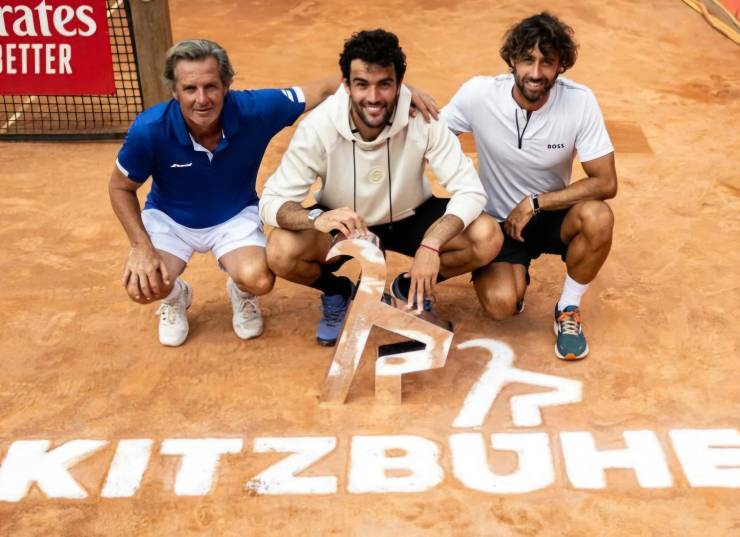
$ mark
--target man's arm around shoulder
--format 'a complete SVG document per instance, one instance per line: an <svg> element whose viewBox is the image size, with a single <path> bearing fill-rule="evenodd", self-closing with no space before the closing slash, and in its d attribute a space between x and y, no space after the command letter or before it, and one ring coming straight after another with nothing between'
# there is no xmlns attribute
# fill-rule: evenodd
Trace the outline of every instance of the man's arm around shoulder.
<svg viewBox="0 0 740 537"><path fill-rule="evenodd" d="M336 92L343 79L338 75L335 75L299 85L304 95L305 103L305 112L312 110L327 98Z"/></svg>

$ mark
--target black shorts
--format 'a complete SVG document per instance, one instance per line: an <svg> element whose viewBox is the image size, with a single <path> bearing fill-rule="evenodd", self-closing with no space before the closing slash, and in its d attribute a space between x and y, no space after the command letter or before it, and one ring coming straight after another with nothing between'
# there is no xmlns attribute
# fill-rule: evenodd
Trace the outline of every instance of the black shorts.
<svg viewBox="0 0 740 537"><path fill-rule="evenodd" d="M433 196L415 209L414 214L401 220L369 227L368 229L380 238L380 246L383 251L388 250L412 257L414 256L426 232L433 223L444 215L449 199L445 198L438 198ZM325 211L330 210L319 204L317 204L310 208L320 208Z"/></svg>
<svg viewBox="0 0 740 537"><path fill-rule="evenodd" d="M369 226L369 230L379 237L381 249L393 251L408 256L413 257L419 247L426 232L433 223L444 215L449 199L445 198L437 198L433 196L415 209L415 213L411 216L395 222L373 226Z"/></svg>
<svg viewBox="0 0 740 537"><path fill-rule="evenodd" d="M543 253L559 255L564 262L568 246L561 239L560 233L563 221L568 213L568 209L553 211L543 211L533 217L523 230L522 235L524 242L517 241L506 234L504 230L504 222L500 223L501 229L504 235L504 241L501 251L492 263L503 262L523 265L528 268L532 259L536 259Z"/></svg>

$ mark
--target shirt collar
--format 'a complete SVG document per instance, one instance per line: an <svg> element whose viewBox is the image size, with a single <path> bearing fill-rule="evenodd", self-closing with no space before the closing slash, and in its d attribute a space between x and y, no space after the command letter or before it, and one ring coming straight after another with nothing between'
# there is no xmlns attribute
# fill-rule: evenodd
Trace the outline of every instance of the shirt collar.
<svg viewBox="0 0 740 537"><path fill-rule="evenodd" d="M202 152L206 153L211 163L215 154L209 150L196 141L193 137L192 134L188 133L193 147L194 151ZM223 130L222 129L221 136L222 141L225 137Z"/></svg>

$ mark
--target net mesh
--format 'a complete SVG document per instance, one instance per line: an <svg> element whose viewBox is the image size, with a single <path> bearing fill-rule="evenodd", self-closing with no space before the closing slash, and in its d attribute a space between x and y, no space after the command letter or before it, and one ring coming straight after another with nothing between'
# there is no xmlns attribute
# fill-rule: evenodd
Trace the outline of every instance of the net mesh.
<svg viewBox="0 0 740 537"><path fill-rule="evenodd" d="M112 95L67 96L63 95L24 96L0 95L0 140L54 139L59 138L74 139L121 138L143 107L142 95L136 59L134 39L128 0L107 0L107 13L116 92Z"/></svg>

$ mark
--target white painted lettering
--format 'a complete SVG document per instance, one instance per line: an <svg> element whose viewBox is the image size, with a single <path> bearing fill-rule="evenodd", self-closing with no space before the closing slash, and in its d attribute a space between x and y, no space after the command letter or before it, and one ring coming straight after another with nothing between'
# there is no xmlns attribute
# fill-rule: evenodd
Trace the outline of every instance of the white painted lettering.
<svg viewBox="0 0 740 537"><path fill-rule="evenodd" d="M56 58L54 54L54 50L56 49L56 44L51 43L46 46L45 65L45 74L56 74L56 71L54 65Z"/></svg>
<svg viewBox="0 0 740 537"><path fill-rule="evenodd" d="M48 37L52 35L49 28L48 13L52 11L52 7L46 5L46 0L42 0L35 8L38 13L39 21L40 35Z"/></svg>
<svg viewBox="0 0 740 537"><path fill-rule="evenodd" d="M490 353L491 357L484 372L468 393L461 410L453 423L454 428L469 428L482 426L498 395L506 384L521 383L535 386L553 388L548 392L534 393L515 396L510 399L513 424L520 427L538 426L542 424L541 407L581 402L581 382L570 379L513 368L514 355L511 349L503 343L490 339L475 339L458 345L459 349L482 347Z"/></svg>
<svg viewBox="0 0 740 537"><path fill-rule="evenodd" d="M59 49L59 74L72 74L72 70L70 62L71 58L71 46L67 44L60 44Z"/></svg>
<svg viewBox="0 0 740 537"><path fill-rule="evenodd" d="M711 429L707 430L689 429L676 429L669 432L672 443L685 474L691 486L702 487L740 488L740 432L736 429Z"/></svg>
<svg viewBox="0 0 740 537"><path fill-rule="evenodd" d="M420 492L430 490L439 484L444 479L444 473L439 463L439 450L437 444L425 438L408 435L396 436L354 436L352 440L348 486L349 493ZM407 475L391 476L386 472L402 472ZM401 451L403 455L390 455L396 451Z"/></svg>
<svg viewBox="0 0 740 537"><path fill-rule="evenodd" d="M14 65L15 60L15 56L13 51L16 49L16 44L8 44L6 50L6 74L16 74L17 72Z"/></svg>
<svg viewBox="0 0 740 537"><path fill-rule="evenodd" d="M50 18L55 31L62 37L72 37L78 35L89 37L97 32L97 23L93 17L94 13L93 6L84 4L76 7L62 4L55 8L47 4L47 0L41 0L34 8L27 5L0 5L0 37L36 37L40 36L49 37L55 35L50 29Z"/></svg>
<svg viewBox="0 0 740 537"><path fill-rule="evenodd" d="M93 10L92 6L87 5L83 5L78 7L76 12L78 20L87 27L79 30L79 35L84 37L88 37L92 35L96 32L97 28L96 22L95 22L90 15L92 14Z"/></svg>
<svg viewBox="0 0 740 537"><path fill-rule="evenodd" d="M336 437L299 437L277 438L265 437L255 439L254 446L254 451L258 453L294 453L288 457L273 465L247 482L246 489L264 495L289 494L333 494L337 492L337 478L333 476L323 476L299 477L294 474L304 471L313 464L333 451L336 446Z"/></svg>
<svg viewBox="0 0 740 537"><path fill-rule="evenodd" d="M87 497L87 493L71 476L68 469L107 444L104 440L72 440L48 452L51 442L47 440L28 440L13 442L9 447L4 461L0 469L0 501L17 502L26 496L30 487L34 482L50 498L82 499Z"/></svg>
<svg viewBox="0 0 740 537"><path fill-rule="evenodd" d="M22 12L21 16L16 19L13 24L13 31L16 36L37 36L34 21L33 12L31 8L23 5L20 5L15 8L15 13Z"/></svg>
<svg viewBox="0 0 740 537"><path fill-rule="evenodd" d="M144 473L149 463L152 444L152 439L124 439L119 442L107 476L105 484L102 490L101 496L107 498L113 498L132 497L139 487Z"/></svg>
<svg viewBox="0 0 740 537"><path fill-rule="evenodd" d="M34 52L34 74L40 74L41 70L41 51L44 46L43 44L36 43L31 45Z"/></svg>
<svg viewBox="0 0 740 537"><path fill-rule="evenodd" d="M623 433L627 448L621 450L597 451L593 436L587 432L562 432L560 436L568 477L574 487L585 489L601 489L606 488L605 469L613 468L634 469L639 485L644 488L669 488L673 482L665 457L655 433L648 430L627 431Z"/></svg>
<svg viewBox="0 0 740 537"><path fill-rule="evenodd" d="M27 43L22 43L18 45L18 47L21 53L21 74L27 74L28 71L27 66L27 57L28 51L31 45Z"/></svg>
<svg viewBox="0 0 740 537"><path fill-rule="evenodd" d="M74 17L75 13L73 8L71 6L61 5L56 8L53 13L53 21L55 29L61 36L70 37L77 35L77 30L68 30L66 26Z"/></svg>
<svg viewBox="0 0 740 537"><path fill-rule="evenodd" d="M174 488L175 494L179 496L196 496L205 495L211 490L215 474L221 455L239 453L243 448L243 439L226 439L207 438L203 439L168 439L163 441L160 452L166 455L182 455L181 463L176 476Z"/></svg>
<svg viewBox="0 0 740 537"><path fill-rule="evenodd" d="M483 435L478 433L461 433L450 436L450 445L452 453L453 475L467 487L479 491L496 494L510 494L531 492L545 488L554 482L554 468L547 433L491 434L491 445L493 449L515 451L519 461L517 471L507 475L500 475L491 471L487 462L486 449Z"/></svg>
<svg viewBox="0 0 740 537"><path fill-rule="evenodd" d="M7 37L9 36L6 25L5 18L5 13L13 13L13 6L4 6L0 5L0 37Z"/></svg>

